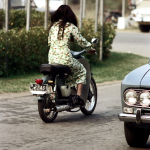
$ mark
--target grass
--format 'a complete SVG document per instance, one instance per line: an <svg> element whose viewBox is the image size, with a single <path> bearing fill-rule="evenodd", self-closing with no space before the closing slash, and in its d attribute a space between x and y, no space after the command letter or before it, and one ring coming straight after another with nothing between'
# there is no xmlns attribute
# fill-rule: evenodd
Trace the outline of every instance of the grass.
<svg viewBox="0 0 150 150"><path fill-rule="evenodd" d="M126 75L133 70L136 69L136 68L148 63L148 58L137 55L126 53L122 53L112 52L111 55L111 57L107 60L100 63L99 65L95 66L92 65L92 71L94 75L94 77L97 83L105 82L106 81L123 80L123 79L125 76Z"/></svg>
<svg viewBox="0 0 150 150"><path fill-rule="evenodd" d="M134 69L143 65L147 63L148 62L148 58L132 54L124 53L119 53L113 52L112 51L111 56L108 60L102 62L97 65L92 65L92 71L94 75L94 77L97 83L101 83L106 81L123 80L124 76ZM29 85L30 83L34 83L35 79L40 78L42 78L42 74L38 73L34 73L30 74L26 74L13 76L2 78L0 78L0 93L14 92L12 93L28 91L29 89Z"/></svg>
<svg viewBox="0 0 150 150"><path fill-rule="evenodd" d="M40 78L42 78L42 74L38 73L33 73L29 74L17 75L4 78L0 78L0 94L10 92L15 93L20 92L29 91L29 85L30 83L34 83L35 79Z"/></svg>

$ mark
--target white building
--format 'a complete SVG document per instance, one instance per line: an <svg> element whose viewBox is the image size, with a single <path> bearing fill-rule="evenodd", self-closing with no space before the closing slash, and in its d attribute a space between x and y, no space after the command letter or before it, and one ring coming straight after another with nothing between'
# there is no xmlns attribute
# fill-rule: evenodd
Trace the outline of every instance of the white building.
<svg viewBox="0 0 150 150"><path fill-rule="evenodd" d="M37 8L38 11L45 11L45 0L32 0L31 3L31 7ZM52 12L56 10L59 6L63 4L63 0L49 0L49 8L51 12L52 10ZM12 7L21 6L25 6L26 2L26 0L10 0L10 6ZM5 0L0 0L0 9L5 9Z"/></svg>
<svg viewBox="0 0 150 150"><path fill-rule="evenodd" d="M4 7L4 0L0 0L0 9L3 9Z"/></svg>
<svg viewBox="0 0 150 150"><path fill-rule="evenodd" d="M10 6L13 6L11 7L16 6L25 6L25 0L10 0ZM0 9L5 9L5 0L0 0Z"/></svg>

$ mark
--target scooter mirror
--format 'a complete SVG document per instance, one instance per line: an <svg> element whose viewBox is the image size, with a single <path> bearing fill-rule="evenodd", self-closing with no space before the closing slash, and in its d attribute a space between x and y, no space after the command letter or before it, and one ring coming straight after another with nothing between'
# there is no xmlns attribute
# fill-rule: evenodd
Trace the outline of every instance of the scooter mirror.
<svg viewBox="0 0 150 150"><path fill-rule="evenodd" d="M91 43L95 43L93 44L98 43L98 39L96 38L92 38Z"/></svg>

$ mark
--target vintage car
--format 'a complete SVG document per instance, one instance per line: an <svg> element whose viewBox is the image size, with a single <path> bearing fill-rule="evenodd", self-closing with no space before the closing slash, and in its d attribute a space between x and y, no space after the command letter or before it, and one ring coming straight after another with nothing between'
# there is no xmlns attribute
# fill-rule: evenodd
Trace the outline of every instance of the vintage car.
<svg viewBox="0 0 150 150"><path fill-rule="evenodd" d="M147 64L136 69L126 75L121 84L121 96L122 108L122 112L118 116L120 120L120 121L124 121L124 131L126 140L129 146L134 147L143 147L146 143L148 139L150 132L150 60Z"/></svg>

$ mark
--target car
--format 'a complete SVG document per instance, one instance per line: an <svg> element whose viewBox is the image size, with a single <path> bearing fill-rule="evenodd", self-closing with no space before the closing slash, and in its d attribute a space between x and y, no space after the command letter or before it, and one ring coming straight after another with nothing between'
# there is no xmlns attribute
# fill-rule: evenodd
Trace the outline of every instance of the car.
<svg viewBox="0 0 150 150"><path fill-rule="evenodd" d="M141 8L138 8L131 11L131 19L132 19L136 22L138 23L139 27L139 28L141 31L142 32L149 32L150 28L150 7L145 7Z"/></svg>
<svg viewBox="0 0 150 150"><path fill-rule="evenodd" d="M49 3L50 13L53 13L56 9L57 11L57 8L63 4L63 0L50 0ZM45 0L34 0L36 6L37 6L36 10L38 11L45 12Z"/></svg>
<svg viewBox="0 0 150 150"><path fill-rule="evenodd" d="M150 132L150 61L146 64L132 71L128 74L126 75L121 84L121 95L122 111L118 116L119 120L124 122L124 132L126 140L129 146L134 147L143 147L146 143L148 139Z"/></svg>

